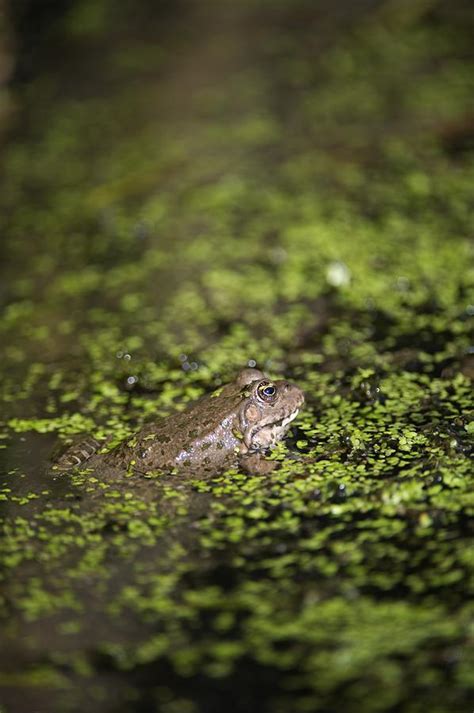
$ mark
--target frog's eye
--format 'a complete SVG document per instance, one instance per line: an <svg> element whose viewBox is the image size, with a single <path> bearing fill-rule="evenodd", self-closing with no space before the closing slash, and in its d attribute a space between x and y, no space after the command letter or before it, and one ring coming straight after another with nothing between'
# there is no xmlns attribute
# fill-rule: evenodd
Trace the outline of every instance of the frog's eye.
<svg viewBox="0 0 474 713"><path fill-rule="evenodd" d="M258 396L262 399L266 401L273 401L276 395L276 388L271 382L265 381L260 383L257 390Z"/></svg>

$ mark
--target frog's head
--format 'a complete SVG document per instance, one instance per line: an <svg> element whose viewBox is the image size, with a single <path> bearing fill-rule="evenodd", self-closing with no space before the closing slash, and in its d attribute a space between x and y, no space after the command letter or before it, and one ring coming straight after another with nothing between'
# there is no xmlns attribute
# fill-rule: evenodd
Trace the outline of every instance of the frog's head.
<svg viewBox="0 0 474 713"><path fill-rule="evenodd" d="M242 389L244 399L240 413L243 438L243 446L249 451L255 451L264 450L273 446L284 437L291 423L297 415L304 402L304 394L297 386L284 380L271 381L263 372L256 369L245 369L239 375L237 382Z"/></svg>

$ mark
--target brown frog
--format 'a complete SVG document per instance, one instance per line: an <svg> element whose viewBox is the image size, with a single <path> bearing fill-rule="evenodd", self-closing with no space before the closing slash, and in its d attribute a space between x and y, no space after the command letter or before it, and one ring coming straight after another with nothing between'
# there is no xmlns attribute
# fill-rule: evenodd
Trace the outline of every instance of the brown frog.
<svg viewBox="0 0 474 713"><path fill-rule="evenodd" d="M262 371L252 368L246 368L239 373L235 381L204 397L184 411L174 414L159 422L146 425L133 437L123 442L107 453L94 455L103 445L93 439L89 439L76 447L72 447L55 463L54 470L66 470L80 465L94 456L90 465L99 467L99 462L118 468L144 473L156 470L174 470L201 473L215 473L234 465L239 465L248 472L266 473L273 469L274 464L264 459L264 453L282 439L304 402L303 392L295 385L283 380L271 381Z"/></svg>

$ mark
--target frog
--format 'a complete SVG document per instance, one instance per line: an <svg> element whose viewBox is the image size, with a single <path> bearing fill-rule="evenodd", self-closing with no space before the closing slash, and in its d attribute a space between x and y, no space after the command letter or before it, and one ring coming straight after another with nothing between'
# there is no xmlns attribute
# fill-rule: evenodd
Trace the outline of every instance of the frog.
<svg viewBox="0 0 474 713"><path fill-rule="evenodd" d="M248 367L241 370L233 381L208 394L181 412L177 412L159 421L146 424L133 436L123 441L107 452L103 453L104 443L90 438L68 449L53 465L54 471L66 471L83 465L99 467L101 462L112 468L144 474L156 471L214 474L232 467L239 467L247 473L264 474L271 472L277 464L265 458L269 451L284 438L304 403L304 392L295 384L283 379L273 380L258 368Z"/></svg>

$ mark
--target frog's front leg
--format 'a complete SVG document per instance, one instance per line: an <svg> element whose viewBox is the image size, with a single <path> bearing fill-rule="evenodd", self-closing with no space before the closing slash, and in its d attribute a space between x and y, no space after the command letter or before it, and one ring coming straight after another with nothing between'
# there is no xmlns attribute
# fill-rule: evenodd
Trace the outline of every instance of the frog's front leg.
<svg viewBox="0 0 474 713"><path fill-rule="evenodd" d="M264 458L263 454L255 452L253 453L247 453L240 456L239 463L241 467L246 473L256 475L267 475L274 471L277 465L275 461L270 461Z"/></svg>

